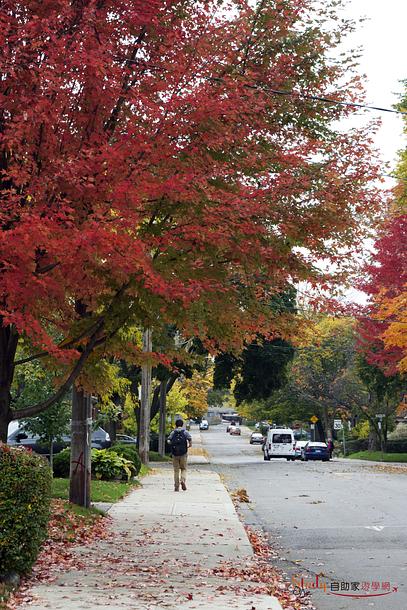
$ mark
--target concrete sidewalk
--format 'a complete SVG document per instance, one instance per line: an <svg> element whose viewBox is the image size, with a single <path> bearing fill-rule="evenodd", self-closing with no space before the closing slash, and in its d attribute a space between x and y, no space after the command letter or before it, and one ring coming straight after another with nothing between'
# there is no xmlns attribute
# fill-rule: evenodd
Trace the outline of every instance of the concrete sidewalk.
<svg viewBox="0 0 407 610"><path fill-rule="evenodd" d="M143 487L132 492L122 501L113 506L109 513L112 518L112 537L83 547L76 547L77 569L61 573L56 570L54 582L35 586L32 592L34 600L21 607L36 610L48 608L63 610L99 609L104 610L156 610L161 609L180 610L237 610L280 610L281 606L275 597L255 594L257 583L219 576L212 570L231 560L234 567L250 569L253 553L245 531L239 520L229 495L217 474L194 466L188 472L187 491L174 492L172 470L164 468L143 479Z"/></svg>

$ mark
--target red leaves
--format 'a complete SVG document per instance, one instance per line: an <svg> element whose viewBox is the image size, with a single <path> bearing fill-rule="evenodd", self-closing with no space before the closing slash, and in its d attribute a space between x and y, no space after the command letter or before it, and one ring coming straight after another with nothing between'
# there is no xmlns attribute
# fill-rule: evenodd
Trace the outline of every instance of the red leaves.
<svg viewBox="0 0 407 610"><path fill-rule="evenodd" d="M368 280L363 286L364 290L371 295L371 304L359 322L360 348L365 354L369 363L377 365L388 375L394 375L398 371L407 372L407 340L405 331L407 320L406 313L407 291L407 214L398 214L387 221L382 229L382 234L375 244L376 253L372 262L366 269Z"/></svg>
<svg viewBox="0 0 407 610"><path fill-rule="evenodd" d="M108 518L95 513L83 515L76 513L74 508L70 507L69 503L61 500L53 500L51 517L48 528L48 538L44 544L30 575L22 581L21 587L12 596L6 607L10 609L17 607L19 603L33 600L27 593L32 585L39 582L52 582L56 577L57 573L69 569L79 569L84 568L86 564L75 554L70 550L76 545L85 545L97 539L105 539L110 535L107 529Z"/></svg>
<svg viewBox="0 0 407 610"><path fill-rule="evenodd" d="M194 328L215 343L238 343L261 326L282 333L290 324L277 328L262 300L254 296L260 286L267 297L287 284L315 276L315 260L332 259L361 241L366 222L375 214L380 198L370 182L377 172L364 132L332 135L326 127L349 110L336 106L305 103L297 97L275 96L268 88L284 88L295 79L305 91L327 96L341 82L340 95L352 98L358 94L358 80L349 74L348 63L332 65L329 58L334 39L315 26L313 38L298 37L311 6L308 1L263 4L258 19L249 3L232 2L232 12L214 0L178 6L178 2L162 0L81 4L65 2L29 2L22 13L18 0L9 1L0 22L1 68L0 102L3 110L1 138L3 197L0 213L0 267L2 274L0 297L5 324L13 324L36 345L64 359L52 337L64 335L77 321L72 303L80 301L106 318L106 326L114 329L124 310L132 313L131 324L145 317L177 325L186 334ZM118 306L114 296L126 285ZM292 39L290 53L280 51Z"/></svg>

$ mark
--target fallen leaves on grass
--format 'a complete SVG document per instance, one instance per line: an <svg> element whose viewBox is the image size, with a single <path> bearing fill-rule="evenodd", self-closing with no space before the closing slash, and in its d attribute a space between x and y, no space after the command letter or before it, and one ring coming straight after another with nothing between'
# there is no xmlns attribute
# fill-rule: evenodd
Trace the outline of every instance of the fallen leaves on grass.
<svg viewBox="0 0 407 610"><path fill-rule="evenodd" d="M66 501L55 499L52 503L52 510L48 528L48 537L43 546L30 575L22 579L20 588L10 596L5 608L10 609L16 608L23 601L27 603L29 596L29 589L35 584L41 582L51 582L56 579L58 573L70 569L83 569L85 565L78 556L72 552L74 546L88 544L96 539L103 539L109 536L107 525L110 519L96 512L88 512L81 514Z"/></svg>

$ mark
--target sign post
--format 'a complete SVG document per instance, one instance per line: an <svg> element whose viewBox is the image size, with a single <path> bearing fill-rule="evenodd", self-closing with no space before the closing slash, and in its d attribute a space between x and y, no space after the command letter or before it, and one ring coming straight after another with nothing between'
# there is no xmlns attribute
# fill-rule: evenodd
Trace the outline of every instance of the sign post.
<svg viewBox="0 0 407 610"><path fill-rule="evenodd" d="M316 435L315 430L315 425L318 421L318 417L314 415L310 418L311 424L312 436L312 440L314 443Z"/></svg>
<svg viewBox="0 0 407 610"><path fill-rule="evenodd" d="M381 459L381 461L384 461L384 447L383 438L382 421L385 417L386 415L382 413L378 414L376 414L376 418L379 420L378 423L378 427L380 435Z"/></svg>
<svg viewBox="0 0 407 610"><path fill-rule="evenodd" d="M342 434L343 452L344 456L346 456L346 446L345 433L343 424L342 420L338 419L335 419L334 422L333 429L337 431L342 430Z"/></svg>

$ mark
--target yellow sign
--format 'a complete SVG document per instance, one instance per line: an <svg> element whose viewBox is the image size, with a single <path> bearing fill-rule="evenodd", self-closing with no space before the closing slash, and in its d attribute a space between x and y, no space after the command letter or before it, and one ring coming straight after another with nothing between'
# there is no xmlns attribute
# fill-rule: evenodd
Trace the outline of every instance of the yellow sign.
<svg viewBox="0 0 407 610"><path fill-rule="evenodd" d="M314 415L310 418L310 421L315 424L318 420L318 417Z"/></svg>

